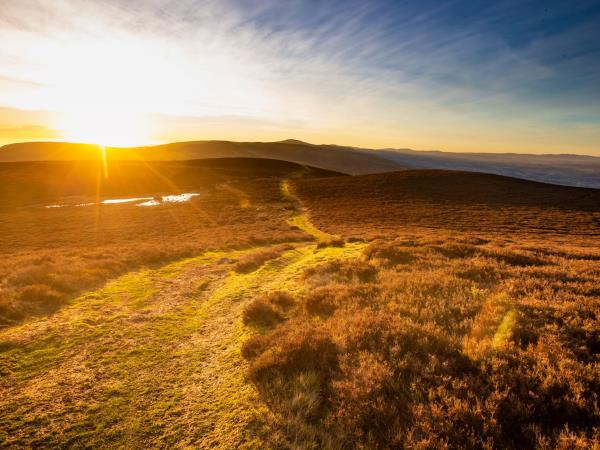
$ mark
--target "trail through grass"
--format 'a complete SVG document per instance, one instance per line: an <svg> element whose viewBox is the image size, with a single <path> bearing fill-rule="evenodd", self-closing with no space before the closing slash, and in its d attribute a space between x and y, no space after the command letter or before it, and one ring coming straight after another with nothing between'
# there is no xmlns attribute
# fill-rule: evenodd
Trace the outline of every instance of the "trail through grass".
<svg viewBox="0 0 600 450"><path fill-rule="evenodd" d="M281 190L283 197L291 203L293 207L292 213L292 217L287 220L289 224L297 227L306 233L312 236L319 242L326 242L338 239L341 237L330 234L318 229L311 221L306 210L302 205L300 200L294 193L289 180L282 180L281 185Z"/></svg>
<svg viewBox="0 0 600 450"><path fill-rule="evenodd" d="M146 270L126 275L108 284L105 288L81 297L55 315L3 331L0 335L0 392L0 446L26 446L123 447L129 448L166 447L222 448L260 447L260 437L269 431L260 429L270 412L258 398L256 390L245 378L246 364L238 352L247 332L240 319L242 309L255 295L277 289L301 290L300 276L307 266L331 259L356 257L362 246L355 244L340 248L317 249L304 245L285 252L253 272L242 275L231 270L235 260L258 249L209 253L155 270Z"/></svg>
<svg viewBox="0 0 600 450"><path fill-rule="evenodd" d="M363 249L363 244L318 248L313 245L297 244L247 274L234 271L236 261L268 247L259 247L247 250L210 252L157 269L132 272L109 283L102 289L81 296L52 316L33 320L0 332L0 447L113 447L136 448L159 447L228 448L256 448L262 445L262 436L267 436L270 410L258 397L256 389L245 377L247 366L239 352L248 331L240 319L245 305L258 295L277 290L301 293L304 288L301 276L307 267L334 259L356 258ZM289 221L322 243L337 237L319 230L311 223L298 198L293 195L288 182L281 184L282 194L293 204L293 216Z"/></svg>

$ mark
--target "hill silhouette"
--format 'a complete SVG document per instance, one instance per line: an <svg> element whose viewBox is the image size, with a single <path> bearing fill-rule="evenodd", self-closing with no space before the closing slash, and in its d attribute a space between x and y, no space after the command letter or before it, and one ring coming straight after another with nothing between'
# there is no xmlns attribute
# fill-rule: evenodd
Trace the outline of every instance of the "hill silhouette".
<svg viewBox="0 0 600 450"><path fill-rule="evenodd" d="M242 157L282 160L350 174L358 174L387 172L402 169L401 165L370 152L361 151L347 147L341 147L330 145L314 145L294 140L269 143L257 142L203 141L184 142L153 146L126 148L107 147L106 152L109 160L124 160L163 161ZM11 144L0 148L0 162L59 160L97 160L101 152L97 145L54 142L34 142L28 143Z"/></svg>
<svg viewBox="0 0 600 450"><path fill-rule="evenodd" d="M110 160L132 160L159 161L213 158L248 157L284 160L354 175L390 172L408 169L439 169L482 172L561 185L600 188L600 158L591 156L566 154L546 155L499 153L459 153L436 151L420 151L408 149L370 149L333 145L315 145L295 139L289 139L276 142L234 142L221 140L180 142L162 145L128 148L106 148ZM99 158L100 150L96 145L55 142L33 142L6 145L0 148L0 162L59 160L94 160Z"/></svg>

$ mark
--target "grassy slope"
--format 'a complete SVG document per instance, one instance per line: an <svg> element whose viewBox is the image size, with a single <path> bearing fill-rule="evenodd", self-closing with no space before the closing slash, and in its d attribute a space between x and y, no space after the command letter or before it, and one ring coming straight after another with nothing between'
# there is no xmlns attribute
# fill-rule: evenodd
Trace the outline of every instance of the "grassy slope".
<svg viewBox="0 0 600 450"><path fill-rule="evenodd" d="M310 238L300 230L293 230L286 221L290 214L289 203L282 199L278 177L261 179L235 180L206 187L199 196L186 203L143 208L127 204L56 208L49 209L36 207L0 212L0 234L3 239L0 254L0 327L20 321L29 316L51 312L82 292L100 287L104 282L128 271L150 266L155 267L183 258L197 255L209 249L244 248L281 242L300 241Z"/></svg>

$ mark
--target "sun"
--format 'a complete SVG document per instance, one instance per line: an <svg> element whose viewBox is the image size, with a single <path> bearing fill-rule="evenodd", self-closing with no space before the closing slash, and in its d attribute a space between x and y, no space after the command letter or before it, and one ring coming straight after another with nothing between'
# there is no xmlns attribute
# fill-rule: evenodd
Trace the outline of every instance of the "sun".
<svg viewBox="0 0 600 450"><path fill-rule="evenodd" d="M147 121L141 114L130 112L119 111L118 108L96 107L64 113L59 127L62 132L64 139L73 142L90 143L102 146L121 147L127 147L143 145L149 142L149 134Z"/></svg>

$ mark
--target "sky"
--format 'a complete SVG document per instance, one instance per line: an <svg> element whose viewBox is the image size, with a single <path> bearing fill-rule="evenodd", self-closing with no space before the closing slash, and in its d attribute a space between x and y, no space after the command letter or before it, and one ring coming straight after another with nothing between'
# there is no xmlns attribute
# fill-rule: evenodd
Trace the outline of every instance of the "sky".
<svg viewBox="0 0 600 450"><path fill-rule="evenodd" d="M501 0L489 1L373 0L0 0L0 144L38 140L64 140L112 145L137 145L189 140L217 139L247 141L273 141L292 138L313 142L367 147L479 152L564 153L600 155L600 0L557 1Z"/></svg>

